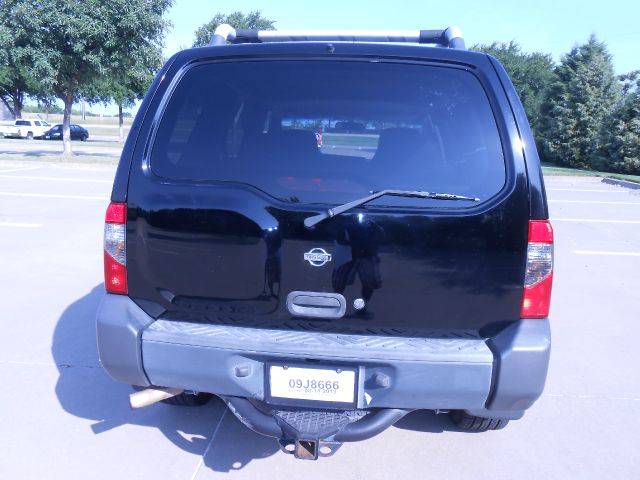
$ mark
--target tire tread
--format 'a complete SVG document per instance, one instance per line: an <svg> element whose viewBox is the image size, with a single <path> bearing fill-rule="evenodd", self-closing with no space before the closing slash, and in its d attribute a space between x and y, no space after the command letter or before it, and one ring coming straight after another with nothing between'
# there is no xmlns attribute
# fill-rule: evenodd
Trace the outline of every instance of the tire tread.
<svg viewBox="0 0 640 480"><path fill-rule="evenodd" d="M450 417L455 424L461 429L469 431L482 432L493 430L498 430L504 428L509 423L509 419L489 418L479 417L468 414L462 410L455 410L450 413Z"/></svg>

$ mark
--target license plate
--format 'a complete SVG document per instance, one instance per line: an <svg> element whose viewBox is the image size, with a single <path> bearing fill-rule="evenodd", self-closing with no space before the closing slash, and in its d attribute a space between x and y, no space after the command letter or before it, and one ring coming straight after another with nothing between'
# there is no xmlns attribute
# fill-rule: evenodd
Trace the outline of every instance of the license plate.
<svg viewBox="0 0 640 480"><path fill-rule="evenodd" d="M328 367L310 368L280 365L269 365L269 392L272 400L282 399L286 401L278 403L291 403L291 400L305 402L315 402L332 403L344 405L354 405L356 401L356 370L348 368L332 368Z"/></svg>

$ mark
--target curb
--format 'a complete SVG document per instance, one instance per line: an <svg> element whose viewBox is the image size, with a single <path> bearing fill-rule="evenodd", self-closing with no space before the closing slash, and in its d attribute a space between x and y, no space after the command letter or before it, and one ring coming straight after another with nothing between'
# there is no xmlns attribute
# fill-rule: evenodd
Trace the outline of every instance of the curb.
<svg viewBox="0 0 640 480"><path fill-rule="evenodd" d="M604 177L601 181L602 183L614 185L628 188L633 189L640 189L640 183L637 183L629 181L612 178L608 177Z"/></svg>

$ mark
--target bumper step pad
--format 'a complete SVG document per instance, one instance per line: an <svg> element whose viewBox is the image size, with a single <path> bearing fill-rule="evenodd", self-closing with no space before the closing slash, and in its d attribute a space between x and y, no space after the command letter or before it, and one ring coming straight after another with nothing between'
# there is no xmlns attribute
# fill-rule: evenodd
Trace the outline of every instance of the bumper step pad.
<svg viewBox="0 0 640 480"><path fill-rule="evenodd" d="M272 414L282 429L284 437L278 440L281 450L286 453L293 454L296 458L314 460L320 457L327 457L333 455L343 443L325 440L345 429L349 424L359 421L370 413L363 410L341 411L332 412L328 411L302 410L272 410Z"/></svg>
<svg viewBox="0 0 640 480"><path fill-rule="evenodd" d="M410 411L399 409L355 410L344 410L336 411L305 409L284 409L280 407L236 397L221 397L228 406L230 410L244 425L258 433L276 438L282 451L303 459L316 459L320 456L331 456L345 442L358 441L373 437L398 421Z"/></svg>
<svg viewBox="0 0 640 480"><path fill-rule="evenodd" d="M341 431L349 424L360 420L370 412L364 410L338 411L291 410L275 410L271 413L282 427L284 434L293 438L325 439Z"/></svg>

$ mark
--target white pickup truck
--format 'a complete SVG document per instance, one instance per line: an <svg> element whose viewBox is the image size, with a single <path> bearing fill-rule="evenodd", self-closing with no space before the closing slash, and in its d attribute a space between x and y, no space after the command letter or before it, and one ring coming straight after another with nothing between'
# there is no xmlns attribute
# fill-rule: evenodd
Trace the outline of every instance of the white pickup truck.
<svg viewBox="0 0 640 480"><path fill-rule="evenodd" d="M51 125L47 122L43 120L33 120L17 119L13 124L5 125L0 125L0 132L4 137L17 138L26 138L30 139L35 138L41 138L47 130L51 129Z"/></svg>

